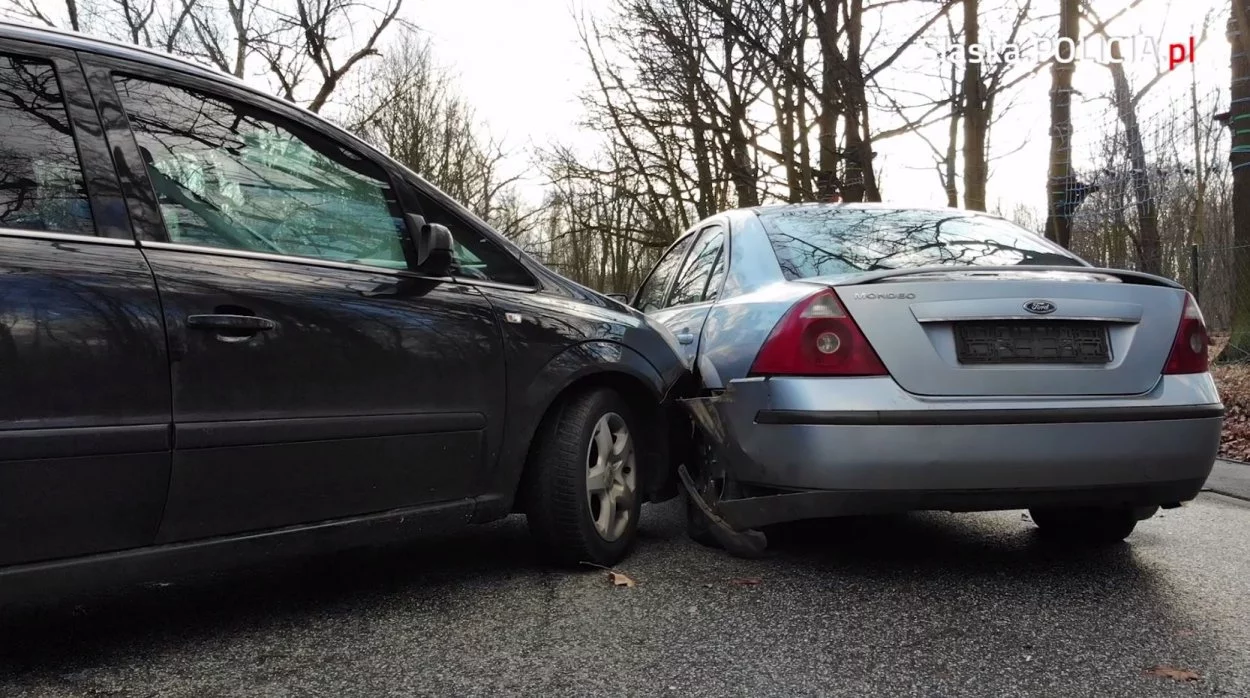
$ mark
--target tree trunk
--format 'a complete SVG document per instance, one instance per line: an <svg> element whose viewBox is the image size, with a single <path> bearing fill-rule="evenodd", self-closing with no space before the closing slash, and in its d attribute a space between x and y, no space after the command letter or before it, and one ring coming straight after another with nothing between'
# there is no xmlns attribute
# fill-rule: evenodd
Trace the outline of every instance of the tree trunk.
<svg viewBox="0 0 1250 698"><path fill-rule="evenodd" d="M863 0L850 0L849 4L846 30L847 38L847 52L844 57L835 50L833 56L838 62L844 109L843 114L846 131L846 152L842 155L845 162L843 181L844 201L880 201L881 197L876 183L873 162L875 155L873 151L871 131L868 125L868 101L863 73L861 44L863 27Z"/></svg>
<svg viewBox="0 0 1250 698"><path fill-rule="evenodd" d="M66 4L68 16L70 23L71 29L76 32L81 30L80 25L79 12L76 0L66 0Z"/></svg>
<svg viewBox="0 0 1250 698"><path fill-rule="evenodd" d="M1207 166L1203 159L1201 120L1203 117L1200 111L1197 93L1197 71L1191 63L1191 116L1193 124L1193 137L1195 188L1194 206L1191 216L1191 228L1188 244L1201 246L1204 240L1207 180L1208 176ZM1198 269L1191 269L1191 273L1195 279Z"/></svg>
<svg viewBox="0 0 1250 698"><path fill-rule="evenodd" d="M1071 242L1071 217L1064 209L1069 184L1072 180L1071 135L1073 128L1071 117L1072 78L1076 68L1075 55L1067 62L1056 60L1052 66L1050 146L1048 178L1048 213L1045 231L1047 237L1064 247L1069 247ZM1079 37L1079 0L1060 0L1060 39L1066 38L1075 43Z"/></svg>
<svg viewBox="0 0 1250 698"><path fill-rule="evenodd" d="M805 175L798 154L798 133L802 117L800 112L801 96L796 100L796 94L803 88L783 73L779 75L765 75L767 86L772 96L781 163L785 171L786 192L785 197L787 202L796 203L804 200L803 179ZM802 41L792 39L797 33L797 17L791 15L789 5L783 2L778 5L778 27L782 35L778 41L778 63L785 64L802 65L801 60L794 60Z"/></svg>
<svg viewBox="0 0 1250 698"><path fill-rule="evenodd" d="M1138 223L1138 235L1137 239L1139 271L1154 274L1161 274L1160 245L1157 206L1151 191L1149 171L1132 91L1122 64L1113 62L1108 64L1113 77L1114 93L1118 117L1125 129L1125 138L1132 170L1131 177Z"/></svg>
<svg viewBox="0 0 1250 698"><path fill-rule="evenodd" d="M971 60L971 55L966 55L963 85L964 105L963 119L964 133L963 151L964 165L965 209L986 211L986 188L988 173L986 158L986 136L988 128L988 111L986 107L986 87L983 80L981 62ZM964 46L979 45L979 33L978 0L964 0Z"/></svg>
<svg viewBox="0 0 1250 698"><path fill-rule="evenodd" d="M1230 340L1220 357L1220 361L1250 362L1250 0L1232 0L1233 9L1228 28L1232 59L1231 106L1228 124L1233 133L1230 160L1233 171L1234 265L1234 290L1232 300L1232 330Z"/></svg>
<svg viewBox="0 0 1250 698"><path fill-rule="evenodd" d="M948 129L947 145L944 159L942 163L944 187L947 199L947 205L952 208L957 208L959 204L959 192L957 178L957 166L958 142L961 122L962 106L962 96L957 75L957 66L952 63L950 70L950 84L951 108Z"/></svg>
<svg viewBox="0 0 1250 698"><path fill-rule="evenodd" d="M798 201L810 201L815 197L811 145L811 125L808 115L808 94L803 86L797 86L794 93L797 105L798 150L801 193ZM809 37L811 13L800 11L798 36ZM795 65L806 65L806 41L797 41L795 51Z"/></svg>
<svg viewBox="0 0 1250 698"><path fill-rule="evenodd" d="M838 119L842 110L841 97L837 77L839 66L835 58L838 29L837 6L834 0L813 1L813 6L818 12L815 22L821 50L822 68L817 140L818 144L817 170L815 174L816 186L816 197L818 201L835 201L841 192L837 175L837 165L839 161L837 130Z"/></svg>
<svg viewBox="0 0 1250 698"><path fill-rule="evenodd" d="M751 207L759 205L758 179L750 151L748 128L747 106L743 100L738 82L740 78L734 69L737 44L732 37L733 29L729 22L724 22L723 48L724 74L727 105L728 139L725 156L725 163L734 186L738 207ZM727 13L730 9L730 0L726 0L725 9Z"/></svg>

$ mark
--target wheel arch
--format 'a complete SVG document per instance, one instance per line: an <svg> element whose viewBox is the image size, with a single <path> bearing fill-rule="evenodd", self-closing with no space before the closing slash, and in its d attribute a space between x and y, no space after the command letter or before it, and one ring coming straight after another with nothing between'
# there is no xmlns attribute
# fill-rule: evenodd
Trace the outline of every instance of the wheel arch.
<svg viewBox="0 0 1250 698"><path fill-rule="evenodd" d="M619 343L597 340L574 345L557 355L535 376L525 394L509 402L509 421L492 491L500 495L497 506L474 517L478 520L485 520L520 510L519 492L537 437L548 422L558 417L561 406L573 396L601 388L611 389L621 396L631 408L645 453L642 471L647 501L661 501L676 493L670 454L670 435L676 410L669 399L672 386L653 365L637 351Z"/></svg>

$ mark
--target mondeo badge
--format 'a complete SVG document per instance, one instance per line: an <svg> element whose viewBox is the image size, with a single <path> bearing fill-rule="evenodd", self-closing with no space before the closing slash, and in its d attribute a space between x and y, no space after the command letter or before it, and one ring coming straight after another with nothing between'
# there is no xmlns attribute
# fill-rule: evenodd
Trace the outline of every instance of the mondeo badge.
<svg viewBox="0 0 1250 698"><path fill-rule="evenodd" d="M1023 306L1026 311L1036 314L1049 314L1053 312L1057 309L1056 305L1052 302L1047 300L1032 300L1025 303Z"/></svg>
<svg viewBox="0 0 1250 698"><path fill-rule="evenodd" d="M909 300L917 298L915 293L855 293L853 297L856 300L890 300L894 299Z"/></svg>

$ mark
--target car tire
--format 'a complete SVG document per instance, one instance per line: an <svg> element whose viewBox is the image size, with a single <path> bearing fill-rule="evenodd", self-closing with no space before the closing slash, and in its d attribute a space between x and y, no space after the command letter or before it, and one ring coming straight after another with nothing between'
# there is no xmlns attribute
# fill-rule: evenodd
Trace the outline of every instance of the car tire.
<svg viewBox="0 0 1250 698"><path fill-rule="evenodd" d="M1140 512L1132 507L1092 508L1038 508L1029 510L1030 516L1042 535L1049 539L1068 543L1094 545L1109 545L1121 542L1132 533L1140 517Z"/></svg>
<svg viewBox="0 0 1250 698"><path fill-rule="evenodd" d="M635 542L643 492L642 471L638 464L640 431L628 404L613 390L599 389L570 397L546 420L532 449L523 494L528 526L542 556L554 565L571 566L586 563L607 567L618 563L629 551Z"/></svg>

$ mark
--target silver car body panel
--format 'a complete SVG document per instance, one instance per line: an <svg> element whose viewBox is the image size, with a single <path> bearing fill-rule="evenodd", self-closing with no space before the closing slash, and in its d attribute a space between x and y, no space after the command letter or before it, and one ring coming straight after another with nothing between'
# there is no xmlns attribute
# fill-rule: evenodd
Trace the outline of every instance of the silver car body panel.
<svg viewBox="0 0 1250 698"><path fill-rule="evenodd" d="M898 384L910 392L928 395L1066 395L1089 394L1128 395L1144 392L1157 381L1170 352L1185 300L1184 289L1121 283L1078 283L1043 280L998 279L991 276L977 281L916 282L912 281L878 283L867 286L840 287L838 295ZM1052 364L960 365L955 354L954 322L1029 317L1023 306L1036 299L1044 299L1056 308L1044 321L1077 320L1102 320L1107 324L1111 353L1110 363L1093 365Z"/></svg>
<svg viewBox="0 0 1250 698"><path fill-rule="evenodd" d="M849 378L752 378L736 380L714 402L725 432L727 469L734 480L784 489L842 489L965 490L969 489L1074 488L1134 483L1204 479L1210 472L1219 443L1219 397L1209 374L1163 376L1151 391L1138 396L1039 399L1035 397L929 398L908 393L889 377Z"/></svg>
<svg viewBox="0 0 1250 698"><path fill-rule="evenodd" d="M1169 280L1140 273L1082 267L954 267L872 271L787 281L754 209L718 215L730 230L730 263L722 293L714 303L663 309L651 314L675 331L702 324L694 360L710 397L697 402L720 443L728 476L743 483L785 491L899 492L1086 491L1109 487L1168 484L1169 501L1191 498L1209 473L1218 449L1222 406L1210 374L1162 375L1185 302L1185 289ZM748 377L750 368L764 342L787 311L821 286L834 289L891 374L883 377ZM1105 364L969 365L955 360L953 321L1024 318L1035 300L1048 318L1107 322L1112 360ZM755 520L786 518L775 511L757 515ZM926 508L924 497L909 500L908 508ZM735 512L754 506L745 499Z"/></svg>

